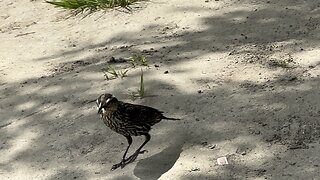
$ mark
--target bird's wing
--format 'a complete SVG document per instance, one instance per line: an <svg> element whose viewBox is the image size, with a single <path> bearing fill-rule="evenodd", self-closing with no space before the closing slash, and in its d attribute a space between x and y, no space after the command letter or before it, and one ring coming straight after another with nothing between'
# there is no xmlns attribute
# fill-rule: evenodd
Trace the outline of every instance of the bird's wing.
<svg viewBox="0 0 320 180"><path fill-rule="evenodd" d="M152 125L160 121L163 113L154 108L146 106L141 105L137 105L128 103L123 103L121 107L123 113L122 115L127 117L125 119L134 123L140 124L141 123L151 123Z"/></svg>

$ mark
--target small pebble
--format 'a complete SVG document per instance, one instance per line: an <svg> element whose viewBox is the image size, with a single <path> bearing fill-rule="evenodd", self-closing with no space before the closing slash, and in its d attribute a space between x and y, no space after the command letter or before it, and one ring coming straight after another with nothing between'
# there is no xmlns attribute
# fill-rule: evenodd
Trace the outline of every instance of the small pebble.
<svg viewBox="0 0 320 180"><path fill-rule="evenodd" d="M208 147L211 149L215 149L217 145L215 144Z"/></svg>
<svg viewBox="0 0 320 180"><path fill-rule="evenodd" d="M200 168L199 168L195 167L197 168L192 168L191 171L200 171Z"/></svg>
<svg viewBox="0 0 320 180"><path fill-rule="evenodd" d="M226 157L221 157L217 159L217 161L218 165L224 165L228 164L228 161Z"/></svg>

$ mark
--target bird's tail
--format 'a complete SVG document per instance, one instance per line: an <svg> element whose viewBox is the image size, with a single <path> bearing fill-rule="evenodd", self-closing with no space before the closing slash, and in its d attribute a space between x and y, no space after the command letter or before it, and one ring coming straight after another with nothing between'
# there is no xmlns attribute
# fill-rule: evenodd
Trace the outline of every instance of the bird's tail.
<svg viewBox="0 0 320 180"><path fill-rule="evenodd" d="M181 120L177 118L172 118L163 116L162 120L163 119L168 120Z"/></svg>

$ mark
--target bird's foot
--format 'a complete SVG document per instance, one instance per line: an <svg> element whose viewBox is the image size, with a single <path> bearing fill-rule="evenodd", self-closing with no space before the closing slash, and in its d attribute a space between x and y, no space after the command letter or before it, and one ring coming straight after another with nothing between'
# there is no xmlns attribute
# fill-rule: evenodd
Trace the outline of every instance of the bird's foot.
<svg viewBox="0 0 320 180"><path fill-rule="evenodd" d="M125 159L123 159L120 163L114 164L111 169L111 171L112 171L120 167L123 168L127 165L125 164L127 164Z"/></svg>
<svg viewBox="0 0 320 180"><path fill-rule="evenodd" d="M149 151L145 150L142 150L144 151L136 152L128 158L127 159L123 159L120 163L114 164L111 169L111 171L112 171L120 167L121 167L121 169L123 168L128 164L132 162L136 159L139 154L143 154Z"/></svg>
<svg viewBox="0 0 320 180"><path fill-rule="evenodd" d="M149 151L145 150L144 150L142 151L136 152L128 158L126 160L126 164L128 164L132 162L137 158L139 154L143 154Z"/></svg>
<svg viewBox="0 0 320 180"><path fill-rule="evenodd" d="M141 154L148 153L148 151L147 150L143 150L138 153Z"/></svg>

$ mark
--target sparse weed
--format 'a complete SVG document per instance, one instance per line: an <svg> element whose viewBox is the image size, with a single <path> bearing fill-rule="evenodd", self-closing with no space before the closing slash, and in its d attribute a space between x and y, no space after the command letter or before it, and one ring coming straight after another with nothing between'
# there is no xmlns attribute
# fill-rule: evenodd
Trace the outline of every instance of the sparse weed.
<svg viewBox="0 0 320 180"><path fill-rule="evenodd" d="M146 57L142 55L134 55L130 58L131 64L132 62L133 67L136 67L138 64L144 66L148 66L148 63Z"/></svg>
<svg viewBox="0 0 320 180"><path fill-rule="evenodd" d="M118 73L122 80L124 77L127 77L127 72L130 70L126 69L128 70L120 71Z"/></svg>
<svg viewBox="0 0 320 180"><path fill-rule="evenodd" d="M141 97L144 97L145 93L144 85L143 72L141 68L140 84L140 88L139 91L138 89L139 97L143 98Z"/></svg>
<svg viewBox="0 0 320 180"><path fill-rule="evenodd" d="M57 0L59 1L56 0L52 1L45 1L45 2L61 8L68 9L83 11L86 10L94 11L100 9L112 8L117 7L127 7L135 2L140 1L138 0Z"/></svg>
<svg viewBox="0 0 320 180"><path fill-rule="evenodd" d="M136 58L135 60L134 56L130 58L130 61L133 67L136 67L137 65Z"/></svg>
<svg viewBox="0 0 320 180"><path fill-rule="evenodd" d="M110 65L107 65L107 67L103 69L102 70L107 80L114 79L120 77L122 80L125 77L127 77L127 73L129 70L120 71L116 71L115 68ZM111 75L111 79L109 76L107 75Z"/></svg>
<svg viewBox="0 0 320 180"><path fill-rule="evenodd" d="M145 57L146 56L141 56L139 59L139 60L142 66L143 65L144 66L148 66L148 63Z"/></svg>
<svg viewBox="0 0 320 180"><path fill-rule="evenodd" d="M117 78L118 77L118 73L116 71L111 65L107 65L107 67L102 70L104 72L104 76L108 79L106 80L110 80L109 76L108 75L109 73L112 77L113 78Z"/></svg>
<svg viewBox="0 0 320 180"><path fill-rule="evenodd" d="M145 97L145 90L144 85L143 72L141 68L140 84L139 89L138 89L134 92L130 92L129 94L130 98L134 101L136 98L140 98L141 99Z"/></svg>

